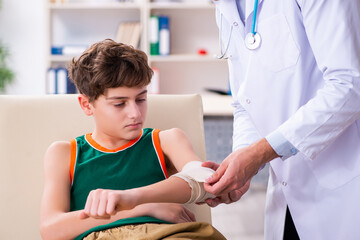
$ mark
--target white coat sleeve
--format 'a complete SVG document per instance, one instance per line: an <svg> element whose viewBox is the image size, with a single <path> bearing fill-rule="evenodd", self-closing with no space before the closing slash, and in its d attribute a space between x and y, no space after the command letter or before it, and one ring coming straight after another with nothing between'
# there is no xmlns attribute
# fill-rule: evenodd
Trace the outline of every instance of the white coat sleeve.
<svg viewBox="0 0 360 240"><path fill-rule="evenodd" d="M249 115L245 109L235 100L233 104L234 108L235 108L234 112L233 131L233 151L234 151L247 146L253 143L261 138L261 137L254 125Z"/></svg>
<svg viewBox="0 0 360 240"><path fill-rule="evenodd" d="M303 106L283 124L278 129L283 135L287 139L301 152L311 159L313 159L324 149L338 137L346 128L360 118L360 0L299 0L305 30L316 60L317 66L323 73L323 79L318 80L324 82L324 86L320 89L315 96Z"/></svg>
<svg viewBox="0 0 360 240"><path fill-rule="evenodd" d="M233 98L234 115L233 128L233 151L234 151L247 146L261 138L250 117L246 110L240 104L235 96L237 96L237 90L234 86L230 86ZM219 29L221 29L220 23L221 21L221 13L216 8L216 21ZM226 46L227 43L220 43Z"/></svg>

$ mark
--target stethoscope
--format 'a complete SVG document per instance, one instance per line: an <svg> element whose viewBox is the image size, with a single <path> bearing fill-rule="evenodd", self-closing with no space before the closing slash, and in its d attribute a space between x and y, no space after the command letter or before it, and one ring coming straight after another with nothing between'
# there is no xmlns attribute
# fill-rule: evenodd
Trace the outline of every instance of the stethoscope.
<svg viewBox="0 0 360 240"><path fill-rule="evenodd" d="M251 32L246 35L245 40L245 46L250 50L254 50L258 48L259 48L261 41L261 37L259 33L255 31L257 13L258 5L258 0L255 0L254 3L253 17L252 24ZM220 22L219 40L220 44L220 51L221 55L219 56L215 56L219 59L229 59L226 55L229 47L232 34L233 30L233 25L231 25L230 33L228 39L226 46L225 51L223 51L222 40L222 20L223 16L221 13Z"/></svg>
<svg viewBox="0 0 360 240"><path fill-rule="evenodd" d="M246 47L250 50L254 50L258 48L260 45L261 41L261 37L259 33L257 32L255 32L256 19L257 15L258 4L258 0L255 0L254 5L253 16L252 27L251 32L246 35L245 39L245 43Z"/></svg>

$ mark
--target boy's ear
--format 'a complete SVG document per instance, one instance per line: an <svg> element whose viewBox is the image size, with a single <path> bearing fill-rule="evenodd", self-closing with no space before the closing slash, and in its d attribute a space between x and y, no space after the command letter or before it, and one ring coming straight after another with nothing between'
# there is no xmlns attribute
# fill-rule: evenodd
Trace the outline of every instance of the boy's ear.
<svg viewBox="0 0 360 240"><path fill-rule="evenodd" d="M92 107L91 103L89 102L89 98L86 96L82 94L81 93L78 97L78 99L80 106L85 114L88 116L91 116L93 114Z"/></svg>

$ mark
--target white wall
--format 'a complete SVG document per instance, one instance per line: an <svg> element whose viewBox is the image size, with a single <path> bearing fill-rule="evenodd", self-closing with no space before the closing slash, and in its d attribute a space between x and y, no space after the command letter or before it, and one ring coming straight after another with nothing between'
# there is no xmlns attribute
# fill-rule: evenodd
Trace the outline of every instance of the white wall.
<svg viewBox="0 0 360 240"><path fill-rule="evenodd" d="M46 69L45 52L47 44L45 31L47 25L46 21L45 8L46 0L2 0L2 9L0 9L0 38L5 44L9 46L11 55L8 61L8 65L16 74L15 82L7 88L7 94L45 94L45 71Z"/></svg>

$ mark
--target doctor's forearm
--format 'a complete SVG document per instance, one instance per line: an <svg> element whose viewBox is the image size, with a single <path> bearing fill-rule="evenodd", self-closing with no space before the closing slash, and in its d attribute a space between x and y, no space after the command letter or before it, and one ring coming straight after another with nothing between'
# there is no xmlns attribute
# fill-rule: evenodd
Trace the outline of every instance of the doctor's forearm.
<svg viewBox="0 0 360 240"><path fill-rule="evenodd" d="M258 141L252 144L248 147L248 151L253 155L254 160L259 162L261 164L260 167L274 159L278 157L280 157L274 150L265 138L263 138Z"/></svg>

